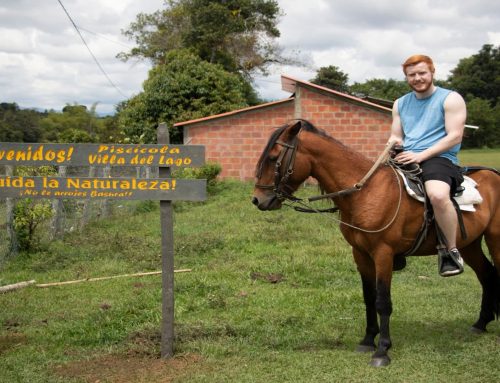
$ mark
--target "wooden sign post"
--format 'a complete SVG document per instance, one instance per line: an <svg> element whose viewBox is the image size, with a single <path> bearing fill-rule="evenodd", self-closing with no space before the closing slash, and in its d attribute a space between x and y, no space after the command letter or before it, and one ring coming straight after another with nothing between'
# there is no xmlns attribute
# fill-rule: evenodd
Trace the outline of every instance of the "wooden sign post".
<svg viewBox="0 0 500 383"><path fill-rule="evenodd" d="M165 358L173 357L174 325L174 245L172 200L206 201L206 180L192 179L171 179L171 168L190 167L197 167L204 164L205 148L201 146L170 145L168 130L166 124L160 124L157 134L158 144L138 145L106 144L84 144L0 143L0 165L15 166L40 166L44 165L59 166L159 166L159 179L78 177L16 176L10 173L0 177L0 198L87 199L115 199L160 200L162 272L162 294L161 355Z"/></svg>
<svg viewBox="0 0 500 383"><path fill-rule="evenodd" d="M174 296L174 244L173 221L173 211L171 201L165 200L160 201L160 220L162 236L161 245L162 273L162 300L161 353L162 358L168 358L173 356L174 330L174 307L175 303ZM157 133L157 142L160 144L169 144L170 140L167 126L164 124L160 124ZM159 178L170 178L171 172L169 167L159 167Z"/></svg>

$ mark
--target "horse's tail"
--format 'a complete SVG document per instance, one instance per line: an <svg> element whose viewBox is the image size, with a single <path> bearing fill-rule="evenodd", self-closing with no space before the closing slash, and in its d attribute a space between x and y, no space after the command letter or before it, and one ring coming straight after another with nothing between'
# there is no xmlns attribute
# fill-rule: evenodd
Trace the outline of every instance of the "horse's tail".
<svg viewBox="0 0 500 383"><path fill-rule="evenodd" d="M495 288L495 296L493 310L497 320L500 318L500 274L498 269L500 265L496 265L495 268L496 275Z"/></svg>

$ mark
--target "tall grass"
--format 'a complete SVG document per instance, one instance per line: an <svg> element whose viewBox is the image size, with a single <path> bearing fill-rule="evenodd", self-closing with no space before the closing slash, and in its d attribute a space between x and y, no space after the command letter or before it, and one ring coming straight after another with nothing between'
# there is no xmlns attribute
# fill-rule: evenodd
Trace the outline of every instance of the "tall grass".
<svg viewBox="0 0 500 383"><path fill-rule="evenodd" d="M164 382L167 375L180 382L497 382L500 375L499 322L491 323L489 333L479 336L469 333L469 327L477 318L480 302L480 287L470 267L460 277L439 278L436 257L410 258L406 269L394 275L391 366L376 370L368 365L370 355L353 351L365 331L364 309L360 281L348 247L330 216L302 214L286 208L275 212L260 212L251 205L251 184L225 181L217 186L217 193L204 203L176 203L175 208L175 267L192 269L191 273L175 274L175 352L177 361L183 360L182 369L153 374L154 362L159 355L159 333L161 318L161 281L159 276L118 279L43 289L32 287L0 296L0 382L44 382L135 381ZM159 211L149 206L125 218L97 222L79 233L72 233L38 253L21 255L5 264L0 276L0 285L33 279L41 283L161 269ZM113 378L113 366L102 364L108 356L126 360L130 370L129 380ZM139 377L132 372L137 358L148 365ZM82 374L67 373L82 365ZM306 189L302 193L315 194L316 190ZM84 372L92 369L92 380Z"/></svg>

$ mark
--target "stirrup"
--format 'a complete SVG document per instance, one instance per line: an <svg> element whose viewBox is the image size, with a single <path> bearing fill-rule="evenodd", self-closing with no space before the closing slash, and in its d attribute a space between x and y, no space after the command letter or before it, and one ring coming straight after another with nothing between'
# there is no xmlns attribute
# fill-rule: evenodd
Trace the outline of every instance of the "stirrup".
<svg viewBox="0 0 500 383"><path fill-rule="evenodd" d="M452 276L461 274L464 270L463 264L463 260L460 255L459 251L456 249L449 251L443 248L438 250L438 258L439 256L438 266L439 274L444 277Z"/></svg>

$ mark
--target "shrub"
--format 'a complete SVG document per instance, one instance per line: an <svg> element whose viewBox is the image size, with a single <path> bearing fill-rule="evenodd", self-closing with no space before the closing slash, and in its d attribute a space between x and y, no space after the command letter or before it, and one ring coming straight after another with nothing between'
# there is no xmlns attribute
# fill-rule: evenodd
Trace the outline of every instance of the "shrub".
<svg viewBox="0 0 500 383"><path fill-rule="evenodd" d="M19 250L28 252L38 250L40 243L40 236L38 232L39 225L48 219L52 217L53 213L52 207L50 201L44 200L35 200L28 198L18 200L14 208L14 212L13 227L16 233ZM33 167L20 166L15 169L18 176L45 176L55 174L55 169L49 166Z"/></svg>
<svg viewBox="0 0 500 383"><path fill-rule="evenodd" d="M213 162L209 162L199 168L182 168L174 171L172 175L173 178L194 179L207 179L207 187L209 192L213 190L217 182L217 178L221 172L222 168L220 164Z"/></svg>

